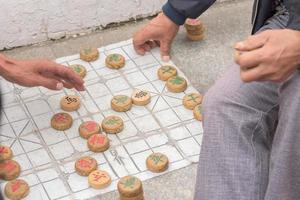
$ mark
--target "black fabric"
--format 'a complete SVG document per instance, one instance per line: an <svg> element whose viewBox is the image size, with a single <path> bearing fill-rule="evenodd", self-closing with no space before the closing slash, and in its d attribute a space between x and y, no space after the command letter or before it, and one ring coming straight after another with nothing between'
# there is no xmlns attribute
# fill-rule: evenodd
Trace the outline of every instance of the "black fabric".
<svg viewBox="0 0 300 200"><path fill-rule="evenodd" d="M274 14L275 8L274 0L261 0L259 1L255 1L253 6L252 23L253 25L252 34L256 33L264 24L268 18L269 19Z"/></svg>
<svg viewBox="0 0 300 200"><path fill-rule="evenodd" d="M213 4L216 0L169 0L168 3L178 12L186 18L196 18L199 16Z"/></svg>
<svg viewBox="0 0 300 200"><path fill-rule="evenodd" d="M286 7L289 12L289 21L287 27L288 28L296 30L300 30L300 0L283 0L284 3Z"/></svg>
<svg viewBox="0 0 300 200"><path fill-rule="evenodd" d="M199 16L213 4L217 0L168 0L168 3L179 13L183 16L187 18L195 18ZM252 19L253 27L252 33L256 32L263 26L267 19L268 19L274 14L275 8L275 0L255 0L254 2ZM283 0L283 2L288 11L290 16L287 28L298 30L300 30L300 0Z"/></svg>
<svg viewBox="0 0 300 200"><path fill-rule="evenodd" d="M264 24L266 20L270 18L274 13L275 9L275 5L274 0L261 0L259 1L255 1L253 9L253 13L252 20L254 26L253 27L252 33L254 33L258 31ZM300 30L300 0L283 0L283 3L289 13L289 21L287 27L288 28L296 30ZM254 19L255 15L256 5L258 3L257 17L255 18Z"/></svg>

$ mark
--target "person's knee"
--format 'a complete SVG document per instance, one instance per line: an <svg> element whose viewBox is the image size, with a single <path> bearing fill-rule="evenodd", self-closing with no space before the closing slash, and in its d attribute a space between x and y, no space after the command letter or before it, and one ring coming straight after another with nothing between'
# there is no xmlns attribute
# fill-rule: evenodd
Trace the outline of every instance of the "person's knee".
<svg viewBox="0 0 300 200"><path fill-rule="evenodd" d="M228 98L224 98L223 91L222 89L216 86L213 86L212 88L208 90L208 92L204 95L203 102L202 106L203 112L204 117L210 113L214 112L220 112L223 107L227 104L229 100Z"/></svg>

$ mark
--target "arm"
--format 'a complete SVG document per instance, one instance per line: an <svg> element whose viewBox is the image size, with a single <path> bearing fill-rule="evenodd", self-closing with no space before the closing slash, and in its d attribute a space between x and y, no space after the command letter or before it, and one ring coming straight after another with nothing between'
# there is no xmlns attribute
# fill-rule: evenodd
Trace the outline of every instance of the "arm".
<svg viewBox="0 0 300 200"><path fill-rule="evenodd" d="M5 55L0 54L0 75L7 80L14 83L27 87L42 86L54 90L60 90L64 87L69 88L75 88L78 90L84 90L83 81L79 76L74 73L71 69L51 61L47 60L26 60L24 61L11 59L4 56Z"/></svg>
<svg viewBox="0 0 300 200"><path fill-rule="evenodd" d="M209 8L216 0L169 0L163 7L162 9L165 15L178 25L180 25L184 24L184 23L187 18L196 18L199 16Z"/></svg>
<svg viewBox="0 0 300 200"><path fill-rule="evenodd" d="M171 48L171 44L177 33L180 25L184 24L185 20L188 18L195 18L200 15L216 1L214 0L169 0L163 7L163 13L159 14L157 17L152 20L145 26L134 35L133 40L134 48L138 54L143 55L148 51L157 46L160 46L162 60L167 61L169 60L169 53Z"/></svg>

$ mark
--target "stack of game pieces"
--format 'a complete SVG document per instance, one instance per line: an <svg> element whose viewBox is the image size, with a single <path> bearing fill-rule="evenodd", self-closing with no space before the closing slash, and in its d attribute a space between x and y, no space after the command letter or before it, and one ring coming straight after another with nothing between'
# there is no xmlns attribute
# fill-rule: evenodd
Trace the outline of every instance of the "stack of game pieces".
<svg viewBox="0 0 300 200"><path fill-rule="evenodd" d="M185 26L187 33L187 37L189 40L196 41L202 40L204 37L204 28L202 22L198 19L187 19L184 26Z"/></svg>
<svg viewBox="0 0 300 200"><path fill-rule="evenodd" d="M137 177L131 176L126 176L122 178L121 178L117 185L119 193L120 193L120 200L144 200L144 196L143 192L142 183Z"/></svg>

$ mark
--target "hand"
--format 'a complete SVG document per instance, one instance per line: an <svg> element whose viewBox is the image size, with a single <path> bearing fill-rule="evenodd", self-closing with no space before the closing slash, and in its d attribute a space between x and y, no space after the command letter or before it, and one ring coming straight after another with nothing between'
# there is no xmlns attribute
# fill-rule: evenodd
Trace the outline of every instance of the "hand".
<svg viewBox="0 0 300 200"><path fill-rule="evenodd" d="M253 36L250 36L246 41L240 42L235 45L235 48L238 52L235 59L236 63L240 65L241 71L241 79L246 82L255 81L267 81L280 82L284 81L292 74L298 69L300 62L300 31L298 31L287 29L282 29L280 30L268 30Z"/></svg>
<svg viewBox="0 0 300 200"><path fill-rule="evenodd" d="M180 27L173 22L166 16L162 13L156 17L152 20L144 27L135 34L133 38L133 44L135 49L138 54L143 55L148 51L157 46L160 46L160 50L162 58L162 60L167 62L170 58L169 54L170 52L171 44L177 33Z"/></svg>
<svg viewBox="0 0 300 200"><path fill-rule="evenodd" d="M0 73L2 77L11 82L27 87L42 86L54 90L60 90L64 87L71 89L71 88L75 88L79 91L84 91L83 80L72 70L64 66L48 60L34 60L18 61L7 58L0 54Z"/></svg>

